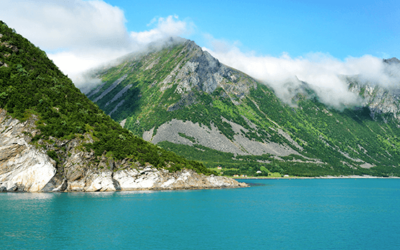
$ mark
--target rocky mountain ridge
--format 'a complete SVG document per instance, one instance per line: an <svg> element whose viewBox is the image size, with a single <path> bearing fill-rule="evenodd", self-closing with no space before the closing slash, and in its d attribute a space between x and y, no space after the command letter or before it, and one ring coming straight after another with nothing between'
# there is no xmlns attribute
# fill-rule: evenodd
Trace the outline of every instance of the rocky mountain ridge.
<svg viewBox="0 0 400 250"><path fill-rule="evenodd" d="M384 62L388 64L400 64L400 60L398 58L394 57L387 59L383 59Z"/></svg>
<svg viewBox="0 0 400 250"><path fill-rule="evenodd" d="M175 91L180 94L190 92L194 87L209 94L213 92L219 87L223 88L228 93L234 94L240 98L246 94L248 94L251 87L256 87L256 82L243 74L226 66L213 57L206 51L204 51L192 41L188 40L185 43L183 48L180 53L183 54L187 53L186 57L191 58L183 63L179 63L175 68L161 83L161 92L168 88L172 88L174 83L178 84Z"/></svg>
<svg viewBox="0 0 400 250"><path fill-rule="evenodd" d="M241 174L256 175L256 172L265 175L273 172L306 176L353 174L387 175L400 174L397 161L400 135L397 130L399 123L397 116L397 97L380 90L374 90L364 98L366 106L342 111L332 109L319 102L317 97L304 84L304 90L296 96L296 108L284 103L277 97L272 89L247 75L221 63L190 40L133 58L128 57L118 65L97 71L96 75L104 82L87 94L103 110L127 129L149 141L183 156L201 161L211 168L222 166L221 175ZM354 80L348 84L350 89L362 95L371 91Z"/></svg>
<svg viewBox="0 0 400 250"><path fill-rule="evenodd" d="M362 101L362 107L368 107L371 112L371 118L375 119L376 114L391 115L395 118L399 120L400 118L400 101L400 87L395 85L393 86L384 87L377 83L371 83L367 82L365 83L357 76L348 76L344 78L348 84L348 87L351 92L355 93L361 97ZM388 70L400 72L400 60L394 57L389 59L383 59L384 66L389 67Z"/></svg>

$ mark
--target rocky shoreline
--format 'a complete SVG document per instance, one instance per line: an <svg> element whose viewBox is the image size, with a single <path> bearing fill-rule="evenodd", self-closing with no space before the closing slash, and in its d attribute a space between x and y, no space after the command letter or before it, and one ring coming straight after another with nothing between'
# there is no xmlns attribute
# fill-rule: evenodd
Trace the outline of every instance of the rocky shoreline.
<svg viewBox="0 0 400 250"><path fill-rule="evenodd" d="M400 177L394 176L388 177L372 176L366 175L362 176L356 175L351 175L349 176L329 176L309 177L242 177L234 178L232 179L239 180L247 180L258 179L271 180L290 179L400 179Z"/></svg>
<svg viewBox="0 0 400 250"><path fill-rule="evenodd" d="M35 117L33 116L25 122L7 116L6 111L0 109L0 192L95 192L118 191L153 190L203 189L220 188L230 188L247 187L247 185L227 177L199 174L192 170L188 169L170 173L167 169L158 169L148 164L143 165L128 159L116 161L104 155L97 159L93 152L82 151L79 146L92 140L90 136L86 134L83 138L78 138L62 141L52 137L54 143L49 145L39 141L39 146L31 144L31 139L38 131L35 125ZM57 162L47 155L48 150L56 150L56 146L63 149L61 162Z"/></svg>

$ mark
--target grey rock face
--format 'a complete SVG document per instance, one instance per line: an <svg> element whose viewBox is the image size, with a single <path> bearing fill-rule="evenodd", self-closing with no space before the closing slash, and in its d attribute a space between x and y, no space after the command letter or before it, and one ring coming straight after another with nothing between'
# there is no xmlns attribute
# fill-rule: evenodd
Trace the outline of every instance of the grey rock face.
<svg viewBox="0 0 400 250"><path fill-rule="evenodd" d="M143 138L155 144L162 141L169 141L173 143L188 145L193 147L193 142L180 136L179 133L183 133L196 139L197 143L206 147L220 151L232 153L240 155L262 155L267 153L279 156L286 156L292 154L299 154L289 147L272 142L265 141L264 143L250 140L243 135L241 131L245 131L246 129L239 125L232 122L229 122L236 134L234 136L234 141L230 140L221 133L213 124L210 129L204 126L201 126L197 123L195 124L190 121L183 122L179 120L173 119L173 120L162 125L157 129L157 133L154 137L148 136L154 132L145 132Z"/></svg>
<svg viewBox="0 0 400 250"><path fill-rule="evenodd" d="M361 84L356 78L348 78L349 89L350 91L359 95L363 98L362 106L369 107L371 112L371 116L374 120L376 114L391 114L398 120L400 120L400 89L386 89L380 86L376 85Z"/></svg>
<svg viewBox="0 0 400 250"><path fill-rule="evenodd" d="M239 187L247 187L247 185L243 183L238 183L235 180L219 176L206 176L200 175L191 170L185 170L174 173L169 173L168 170L158 170L154 168L148 167L139 172L139 171L132 169L117 171L114 175L115 180L120 184L121 190L139 190L148 189L159 190L182 189L192 189L216 187L216 188Z"/></svg>
<svg viewBox="0 0 400 250"><path fill-rule="evenodd" d="M193 57L190 61L193 65L197 65L194 72L197 74L199 87L205 92L212 93L217 87L221 80L219 76L224 77L228 77L228 72L231 73L229 69L225 66L221 64L218 60L214 58L207 52L199 51L197 56Z"/></svg>
<svg viewBox="0 0 400 250"><path fill-rule="evenodd" d="M57 146L62 146L66 149L59 165L45 153L49 150L56 150L53 144L45 145L46 149L38 149L33 145L29 144L31 140L30 134L34 136L38 131L35 124L36 118L33 116L24 123L7 116L6 110L0 110L0 192L60 192L64 191L71 192L87 192L147 189L177 189L202 188L241 187L246 185L225 177L211 177L196 173L190 170L186 170L176 173L170 173L166 170L155 169L150 165L142 166L137 162L133 162L129 159L115 161L103 155L98 163L94 161L96 158L93 152L82 151L78 149L80 144L93 142L89 134L85 134L83 139L78 138L62 141L55 138L51 138ZM138 170L144 167L143 171Z"/></svg>
<svg viewBox="0 0 400 250"><path fill-rule="evenodd" d="M256 82L251 78L236 70L230 68L221 63L215 58L211 56L208 52L204 51L192 41L187 41L184 48L181 53L187 53L188 60L183 66L179 65L160 83L162 91L170 87L174 84L179 84L176 91L179 93L186 93L192 91L192 89L197 89L211 94L216 88L221 87L226 91L240 97L248 93L251 87L256 87Z"/></svg>
<svg viewBox="0 0 400 250"><path fill-rule="evenodd" d="M14 191L37 192L41 191L56 174L55 162L42 151L29 144L30 140L29 136L24 136L23 132L28 132L32 134L36 133L34 126L34 120L32 120L22 123L15 119L7 117L5 110L0 109L0 139L0 189L3 191Z"/></svg>

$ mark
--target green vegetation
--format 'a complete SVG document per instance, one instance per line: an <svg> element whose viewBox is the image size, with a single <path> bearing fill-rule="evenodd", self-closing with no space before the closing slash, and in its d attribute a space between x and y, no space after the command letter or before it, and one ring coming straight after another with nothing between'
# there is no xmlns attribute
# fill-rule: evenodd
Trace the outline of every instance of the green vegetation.
<svg viewBox="0 0 400 250"><path fill-rule="evenodd" d="M276 160L272 155L254 156L235 156L231 153L225 153L196 144L192 147L185 145L171 143L171 142L164 141L157 144L167 150L170 150L186 158L200 161L209 168L215 170L218 166L222 167L223 175L230 176L237 175L260 176L268 176L268 173L272 173L277 172L281 174L287 174L304 177L308 176L337 175L344 174L340 171L332 170L329 166L325 166L321 164L303 163L297 163L287 162ZM261 171L263 174L257 174L257 171ZM348 174L353 174L353 172L348 172ZM295 158L291 156L287 158Z"/></svg>
<svg viewBox="0 0 400 250"><path fill-rule="evenodd" d="M305 176L365 174L379 176L400 176L400 138L399 121L389 114L375 114L375 119L371 118L369 107L348 107L340 111L330 108L319 101L315 93L308 88L293 99L293 105L284 104L267 85L258 83L242 96L234 94L219 87L211 94L205 93L194 87L190 92L179 93L178 82L174 82L166 88L163 82L171 72L185 64L190 58L191 54L185 50L183 43L161 50L133 58L128 58L122 63L112 68L100 71L98 74L105 83L101 90L107 89L116 80L127 74L127 78L106 96L96 102L107 114L111 112L120 101L126 101L110 116L118 122L126 119L125 127L137 136L142 136L144 132L154 128L153 136L161 125L173 119L192 122L209 128L213 125L231 141L235 141L235 135L241 134L252 141L272 143L273 142L289 147L299 153L276 158L271 155L235 155L218 151L199 145L197 139L182 133L178 134L194 143L193 147L160 141L159 146L191 160L200 161L211 170L221 165L224 175L242 174L256 176L258 170L264 175L276 172L293 176ZM112 104L107 104L113 97L129 84L133 85L126 93ZM230 121L243 127L239 133L235 133ZM240 79L249 79L249 77L239 72L235 72ZM102 94L102 90L90 97L92 101ZM362 168L364 163L372 164L372 168ZM233 84L229 79L225 79L229 84Z"/></svg>
<svg viewBox="0 0 400 250"><path fill-rule="evenodd" d="M193 137L185 135L187 134L182 133L178 133L180 136L187 139L193 143L196 143L196 139Z"/></svg>
<svg viewBox="0 0 400 250"><path fill-rule="evenodd" d="M0 40L0 62L7 64L0 67L0 107L7 110L8 114L23 121L34 115L38 118L37 125L41 133L33 137L33 143L41 139L48 143L53 143L51 137L67 140L78 137L83 138L83 134L90 134L94 142L83 145L86 150L94 150L96 157L107 153L117 160L128 158L136 160L142 163L148 162L156 167L161 168L171 165L169 171L175 171L185 168L193 169L198 172L208 174L213 173L200 163L185 159L161 148L146 142L122 127L108 116L93 103L78 89L74 85L68 77L63 74L51 60L47 58L46 53L33 45L27 40L0 21L0 32L2 36ZM55 151L49 151L48 155L58 162L58 158Z"/></svg>

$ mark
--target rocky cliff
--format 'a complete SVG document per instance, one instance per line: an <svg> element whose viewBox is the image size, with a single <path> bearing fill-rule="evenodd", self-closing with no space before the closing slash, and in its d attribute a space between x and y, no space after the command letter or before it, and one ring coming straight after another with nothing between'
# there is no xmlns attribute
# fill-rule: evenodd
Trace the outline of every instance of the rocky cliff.
<svg viewBox="0 0 400 250"><path fill-rule="evenodd" d="M256 81L244 74L221 63L215 58L210 55L207 51L203 51L200 47L193 42L188 40L183 44L183 48L179 53L185 55L186 60L179 62L172 72L160 83L161 87L160 90L163 91L168 88L172 88L174 84L178 84L175 91L180 94L191 92L194 88L208 93L213 93L219 86L228 93L236 96L239 98L249 93L250 88L257 87Z"/></svg>
<svg viewBox="0 0 400 250"><path fill-rule="evenodd" d="M47 154L29 144L30 137L25 134L30 133L35 133L33 128L34 124L34 119L24 123L20 123L17 119L8 118L5 111L0 108L0 187L0 191L19 191L38 192L44 189L45 187L56 174L56 162L50 158Z"/></svg>
<svg viewBox="0 0 400 250"><path fill-rule="evenodd" d="M362 106L370 108L371 114L371 118L375 119L377 115L392 115L395 119L400 120L400 102L399 104L400 96L400 89L396 89L384 88L380 86L376 85L361 84L357 81L352 80L354 79L348 79L349 86L349 90L357 94L362 97Z"/></svg>
<svg viewBox="0 0 400 250"><path fill-rule="evenodd" d="M38 119L33 115L26 121L22 122L7 115L6 110L0 109L0 191L5 192L53 192L74 191L85 192L108 191L141 190L160 190L210 188L243 187L247 185L228 178L217 176L206 176L187 169L172 173L164 169L158 169L148 164L142 165L137 162L133 162L128 159L116 161L103 155L100 159L95 157L93 152L83 151L80 146L92 140L89 134L85 134L82 138L77 138L69 140L62 140L51 138L55 143L51 144L42 141L32 142L32 138L40 131L36 129L35 121ZM55 161L47 153L55 150L61 150L57 154L62 156L61 160Z"/></svg>
<svg viewBox="0 0 400 250"><path fill-rule="evenodd" d="M348 84L349 90L355 93L361 97L363 107L368 107L371 112L371 118L376 119L376 115L392 115L395 119L400 120L400 89L397 84L384 84L378 82L372 83L363 81L357 76L353 76L351 77L344 77ZM396 58L391 58L389 59L383 59L384 64L384 68L393 78L392 80L396 79L396 74L398 77L398 72L400 72L400 61ZM384 121L387 122L387 119Z"/></svg>

